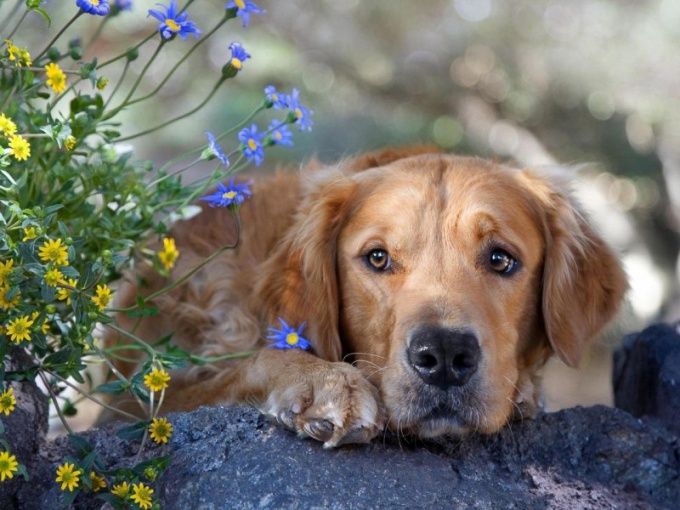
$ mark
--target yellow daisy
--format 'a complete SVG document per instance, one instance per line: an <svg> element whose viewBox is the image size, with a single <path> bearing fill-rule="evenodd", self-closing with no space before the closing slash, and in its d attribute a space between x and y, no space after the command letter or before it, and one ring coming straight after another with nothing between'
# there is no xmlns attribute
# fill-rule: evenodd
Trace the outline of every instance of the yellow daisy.
<svg viewBox="0 0 680 510"><path fill-rule="evenodd" d="M57 63L50 63L45 66L47 78L46 84L53 89L55 93L60 93L64 91L66 87L66 76Z"/></svg>
<svg viewBox="0 0 680 510"><path fill-rule="evenodd" d="M171 378L169 374L163 369L153 368L153 370L149 373L144 376L144 384L151 390L157 392L167 388L169 382Z"/></svg>
<svg viewBox="0 0 680 510"><path fill-rule="evenodd" d="M63 275L57 268L53 268L45 273L44 278L47 285L52 287L56 287L59 282L63 280Z"/></svg>
<svg viewBox="0 0 680 510"><path fill-rule="evenodd" d="M56 472L57 476L56 481L57 483L61 482L61 491L67 490L72 491L79 485L81 470L75 470L75 464L65 463L59 466Z"/></svg>
<svg viewBox="0 0 680 510"><path fill-rule="evenodd" d="M173 429L172 424L167 421L167 419L163 418L158 419L154 418L149 428L150 436L156 443L167 443L172 434Z"/></svg>
<svg viewBox="0 0 680 510"><path fill-rule="evenodd" d="M121 498L125 499L128 495L130 490L130 486L127 481L123 481L123 482L119 484L113 485L111 489L111 493Z"/></svg>
<svg viewBox="0 0 680 510"><path fill-rule="evenodd" d="M26 242L33 239L37 238L36 227L31 226L33 227L28 227L23 229L24 233L24 237L22 238L22 242Z"/></svg>
<svg viewBox="0 0 680 510"><path fill-rule="evenodd" d="M66 246L61 244L62 240L58 238L54 240L48 240L39 248L39 257L44 262L54 262L59 266L64 266L68 265L68 250Z"/></svg>
<svg viewBox="0 0 680 510"><path fill-rule="evenodd" d="M10 454L6 451L0 453L0 481L4 482L6 478L13 479L13 474L18 471L18 464L15 456Z"/></svg>
<svg viewBox="0 0 680 510"><path fill-rule="evenodd" d="M28 316L21 316L9 322L7 328L7 332L6 334L10 336L10 340L18 344L25 340L30 342L30 328L33 324L33 321L28 318Z"/></svg>
<svg viewBox="0 0 680 510"><path fill-rule="evenodd" d="M16 400L13 394L13 389L10 387L1 394L0 395L0 413L3 413L7 416L13 411L16 405Z"/></svg>
<svg viewBox="0 0 680 510"><path fill-rule="evenodd" d="M112 293L107 285L97 285L96 296L93 296L91 299L98 307L100 311L107 307L112 297Z"/></svg>
<svg viewBox="0 0 680 510"><path fill-rule="evenodd" d="M11 259L3 263L4 262L0 262L0 285L8 283L8 278L10 274L11 274L13 270L14 261L15 260Z"/></svg>
<svg viewBox="0 0 680 510"><path fill-rule="evenodd" d="M57 299L62 301L66 301L66 304L70 306L72 301L72 294L73 290L66 288L60 288L57 292ZM75 288L77 283L75 279L70 278L65 281L63 280L58 283L65 284L71 287Z"/></svg>
<svg viewBox="0 0 680 510"><path fill-rule="evenodd" d="M77 141L75 137L71 135L69 135L64 142L64 146L68 151L72 150L75 146Z"/></svg>
<svg viewBox="0 0 680 510"><path fill-rule="evenodd" d="M158 257L166 270L169 270L173 268L176 261L179 256L179 252L176 248L175 242L173 238L163 238L164 249L158 253Z"/></svg>
<svg viewBox="0 0 680 510"><path fill-rule="evenodd" d="M152 498L151 496L154 492L154 490L140 482L139 484L133 484L133 494L131 498L137 505L143 509L151 508L152 504Z"/></svg>
<svg viewBox="0 0 680 510"><path fill-rule="evenodd" d="M9 146L10 149L9 154L13 155L16 159L20 161L28 159L31 153L30 148L30 144L26 139L19 135L12 135L10 139Z"/></svg>
<svg viewBox="0 0 680 510"><path fill-rule="evenodd" d="M0 113L0 131L7 137L14 135L17 131L17 127L15 123L8 117L4 113Z"/></svg>
<svg viewBox="0 0 680 510"><path fill-rule="evenodd" d="M92 486L93 492L97 492L102 489L106 487L107 485L105 478L97 475L96 472L92 471L89 476Z"/></svg>
<svg viewBox="0 0 680 510"><path fill-rule="evenodd" d="M7 295L10 291L10 287L6 286L0 285L0 308L7 310L13 308L20 300L20 291L11 299L7 299Z"/></svg>

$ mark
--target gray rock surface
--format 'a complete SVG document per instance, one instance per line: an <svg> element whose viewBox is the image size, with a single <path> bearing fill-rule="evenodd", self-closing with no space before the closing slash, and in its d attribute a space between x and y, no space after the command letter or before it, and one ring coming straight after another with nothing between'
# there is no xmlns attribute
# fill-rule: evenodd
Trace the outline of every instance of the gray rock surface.
<svg viewBox="0 0 680 510"><path fill-rule="evenodd" d="M614 353L614 370L613 377L615 401L616 406L626 410L635 416L651 417L680 432L680 322L674 325L664 324L654 324L640 333L627 336L621 348Z"/></svg>
<svg viewBox="0 0 680 510"><path fill-rule="evenodd" d="M603 407L569 409L510 426L496 436L413 444L389 435L367 446L353 446L325 451L318 442L299 439L245 407L202 408L192 413L169 415L175 429L168 451L173 455L171 466L155 486L163 509L271 509L506 508L529 509L560 508L605 509L636 508L676 508L680 497L680 446L677 436L665 428L647 424L620 410ZM68 441L61 438L47 447L31 481L19 493L15 508L40 510L59 508L61 493L53 478L56 467L66 453L74 454ZM133 443L115 438L112 426L85 434L112 466L128 463L136 451ZM76 500L76 508L99 508L101 504L82 495Z"/></svg>

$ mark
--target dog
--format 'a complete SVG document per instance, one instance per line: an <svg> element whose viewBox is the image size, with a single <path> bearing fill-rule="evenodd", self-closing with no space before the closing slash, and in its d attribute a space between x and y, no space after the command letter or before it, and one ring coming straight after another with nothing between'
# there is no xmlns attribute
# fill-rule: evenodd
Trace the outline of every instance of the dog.
<svg viewBox="0 0 680 510"><path fill-rule="evenodd" d="M251 353L204 366L174 372L163 405L164 411L190 410L202 405L249 403L297 433L323 442L325 447L369 442L385 429L421 438L496 432L511 420L532 417L540 407L540 369L553 353L575 367L585 347L616 314L628 285L618 257L593 229L559 178L482 159L450 155L421 146L387 149L349 158L329 167L313 162L297 172L283 171L257 177L252 185L252 199L243 203L238 218L228 210L203 204L200 215L174 223L170 233L181 255L169 279L144 266L117 291L120 307L134 306L139 295L148 295L186 274L221 247L237 243L174 289L152 300L161 313L141 319L119 314L119 325L150 343L172 333L172 343L196 355L213 358L232 353ZM276 331L291 331L309 343L309 349L276 349L267 337ZM111 404L133 413L133 401L120 397ZM139 368L129 359L117 367L127 375ZM114 335L108 342L130 341ZM125 357L139 356L139 350L130 350Z"/></svg>

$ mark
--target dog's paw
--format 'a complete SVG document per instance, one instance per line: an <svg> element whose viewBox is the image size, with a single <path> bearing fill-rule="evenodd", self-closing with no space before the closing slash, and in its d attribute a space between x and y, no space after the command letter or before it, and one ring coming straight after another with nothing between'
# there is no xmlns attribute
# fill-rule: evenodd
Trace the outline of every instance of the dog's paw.
<svg viewBox="0 0 680 510"><path fill-rule="evenodd" d="M377 389L364 377L360 371L345 363L319 362L302 373L281 375L286 379L286 384L277 384L262 407L262 412L273 417L280 423L304 437L311 437L324 443L324 447L329 448L351 443L367 443L379 434L385 426L385 413Z"/></svg>

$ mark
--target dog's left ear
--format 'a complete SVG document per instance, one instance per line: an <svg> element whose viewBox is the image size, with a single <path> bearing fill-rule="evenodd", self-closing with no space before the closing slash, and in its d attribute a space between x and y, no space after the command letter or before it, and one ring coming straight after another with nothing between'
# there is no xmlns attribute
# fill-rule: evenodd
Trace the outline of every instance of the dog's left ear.
<svg viewBox="0 0 680 510"><path fill-rule="evenodd" d="M566 190L566 184L554 177L535 174L529 171L522 171L518 177L539 201L539 216L543 216L546 245L543 278L542 312L547 336L552 347L562 360L570 366L576 366L588 342L615 316L628 287L627 280L619 259L588 222L575 201Z"/></svg>
<svg viewBox="0 0 680 510"><path fill-rule="evenodd" d="M265 319L270 325L279 327L277 318L283 318L290 326L299 327L304 321L306 325L302 335L310 340L317 356L330 361L341 361L342 351L338 330L339 316L339 305L336 269L336 249L337 239L344 220L351 206L355 183L340 170L324 169L313 172L295 217L294 222L287 235L265 263L254 294L256 301L264 302L268 315Z"/></svg>

